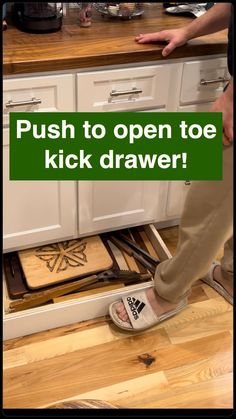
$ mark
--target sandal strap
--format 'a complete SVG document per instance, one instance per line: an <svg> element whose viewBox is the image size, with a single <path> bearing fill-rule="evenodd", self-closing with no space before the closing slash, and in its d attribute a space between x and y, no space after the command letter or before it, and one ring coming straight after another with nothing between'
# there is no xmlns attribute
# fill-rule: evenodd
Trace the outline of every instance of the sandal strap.
<svg viewBox="0 0 236 419"><path fill-rule="evenodd" d="M134 293L126 297L121 297L123 302L130 320L131 324L134 329L139 329L146 328L150 327L158 322L159 318L153 310L146 295L145 289Z"/></svg>

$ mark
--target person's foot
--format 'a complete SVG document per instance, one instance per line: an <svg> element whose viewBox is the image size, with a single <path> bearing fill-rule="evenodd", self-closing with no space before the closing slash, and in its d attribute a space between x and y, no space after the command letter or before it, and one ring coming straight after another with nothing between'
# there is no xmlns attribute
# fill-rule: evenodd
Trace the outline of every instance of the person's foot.
<svg viewBox="0 0 236 419"><path fill-rule="evenodd" d="M226 279L223 275L222 273L221 266L220 265L216 265L213 272L213 276L214 280L220 284L230 295L232 298L233 296L233 291L232 282L230 279Z"/></svg>
<svg viewBox="0 0 236 419"><path fill-rule="evenodd" d="M152 308L157 315L160 316L176 308L179 303L171 303L166 300L165 300L158 295L154 288L150 288L146 290L146 297L147 297ZM130 323L129 317L125 308L124 304L121 302L116 305L116 311L118 316L122 321Z"/></svg>
<svg viewBox="0 0 236 419"><path fill-rule="evenodd" d="M151 306L156 314L160 316L177 307L178 303L171 303L164 299L160 297L157 293L154 288L150 288L146 290L146 295L149 301ZM220 265L217 265L214 269L213 274L214 280L224 287L224 289L233 297L233 291L232 284L230 280L223 277ZM123 303L121 302L116 305L116 311L118 316L122 321L130 323L128 314Z"/></svg>

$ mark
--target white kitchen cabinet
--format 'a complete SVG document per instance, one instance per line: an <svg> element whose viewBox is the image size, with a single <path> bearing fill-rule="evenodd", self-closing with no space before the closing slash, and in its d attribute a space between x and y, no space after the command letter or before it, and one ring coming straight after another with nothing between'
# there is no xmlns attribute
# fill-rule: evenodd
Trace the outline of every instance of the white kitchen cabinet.
<svg viewBox="0 0 236 419"><path fill-rule="evenodd" d="M215 101L222 92L230 76L229 75L227 67L227 59L224 57L220 58L216 58L204 60L197 60L185 62L183 66L182 83L180 97L180 105L184 105L196 103L211 102Z"/></svg>
<svg viewBox="0 0 236 419"><path fill-rule="evenodd" d="M169 181L167 187L166 192L166 196L164 202L163 215L163 219L162 221L172 220L176 220L180 218L184 205L185 199L191 183L190 181Z"/></svg>
<svg viewBox="0 0 236 419"><path fill-rule="evenodd" d="M180 90L179 103L176 109L179 112L208 112L216 99L222 92L226 82L229 78L227 67L227 59L223 57L204 60L196 60L183 63L182 81ZM186 181L172 181L168 182L164 203L163 216L163 221L179 219L181 216L188 190L189 190L190 183L187 179Z"/></svg>
<svg viewBox="0 0 236 419"><path fill-rule="evenodd" d="M127 112L131 111L144 112L163 112L170 108L173 101L172 87L173 77L175 77L175 87L180 86L180 79L176 74L183 68L181 64L162 64L158 65L101 71L94 71L77 74L77 107L78 111L108 112L121 111ZM153 222L161 219L163 198L165 193L165 183L152 181L99 181L83 182L78 183L79 234L83 235Z"/></svg>
<svg viewBox="0 0 236 419"><path fill-rule="evenodd" d="M46 75L38 77L24 77L4 80L3 87L3 124L6 126L9 122L9 112L32 112L36 111L45 112L71 112L75 111L75 98L74 75L70 74L66 74L62 75Z"/></svg>
<svg viewBox="0 0 236 419"><path fill-rule="evenodd" d="M163 217L163 221L174 220L178 220L181 216L185 201L187 193L189 189L191 182L187 181L169 181L166 191L166 196L164 200ZM196 103L191 105L183 106L178 106L177 111L180 112L208 112L212 104L210 101L205 103Z"/></svg>
<svg viewBox="0 0 236 419"><path fill-rule="evenodd" d="M77 74L77 110L84 112L97 112L132 111L150 109L166 108L168 100L170 77L172 66L167 64L162 64L158 65L138 67L134 68L127 68L115 70L97 71L82 73Z"/></svg>
<svg viewBox="0 0 236 419"><path fill-rule="evenodd" d="M42 74L42 76L26 76L5 79L3 87L4 158L4 251L30 247L39 244L141 224L178 219L181 215L186 193L189 188L184 181L161 182L153 181L81 181L77 182L35 181L29 182L9 181L8 156L8 127L10 111L76 111L86 112L97 111L104 112L123 111L152 112L179 111L186 112L207 111L222 90L228 77L226 57L213 57L208 59L162 61L155 64L121 68L104 68L91 71L76 71L66 74ZM204 80L209 83L202 84Z"/></svg>
<svg viewBox="0 0 236 419"><path fill-rule="evenodd" d="M164 183L155 181L80 181L78 186L79 188L78 198L79 220L79 234L82 235L94 233L137 225L145 224L160 219L161 215L159 202L163 202L163 197L165 193Z"/></svg>
<svg viewBox="0 0 236 419"><path fill-rule="evenodd" d="M3 120L4 126L3 135L3 251L17 250L49 242L72 238L77 234L77 219L76 182L46 181L9 181L9 112L16 111L75 111L74 88L74 78L72 74L56 76L30 77L4 80L3 109ZM38 103L33 103L35 98Z"/></svg>
<svg viewBox="0 0 236 419"><path fill-rule="evenodd" d="M77 230L77 213L76 190L76 182L68 181L13 181L9 180L9 129L4 127L3 132L3 236L3 247L5 251L30 247L40 244L75 237Z"/></svg>

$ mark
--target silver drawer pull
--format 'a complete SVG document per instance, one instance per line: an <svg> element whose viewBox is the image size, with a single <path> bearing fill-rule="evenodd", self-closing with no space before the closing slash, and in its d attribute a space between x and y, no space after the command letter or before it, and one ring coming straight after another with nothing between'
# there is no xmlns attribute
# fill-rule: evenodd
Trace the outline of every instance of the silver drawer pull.
<svg viewBox="0 0 236 419"><path fill-rule="evenodd" d="M19 106L28 105L32 105L41 104L42 102L42 100L41 99L31 98L33 99L22 101L15 101L9 100L5 105L6 108L11 108Z"/></svg>
<svg viewBox="0 0 236 419"><path fill-rule="evenodd" d="M133 88L130 90L119 91L113 90L111 91L110 94L111 97L120 96L130 94L137 94L142 93L142 89L134 88Z"/></svg>
<svg viewBox="0 0 236 419"><path fill-rule="evenodd" d="M228 79L223 77L219 77L218 79L207 80L203 79L200 80L200 85L206 85L220 83L225 83L231 81Z"/></svg>
<svg viewBox="0 0 236 419"><path fill-rule="evenodd" d="M186 182L185 180L185 185L187 186L191 185L191 183L188 179Z"/></svg>

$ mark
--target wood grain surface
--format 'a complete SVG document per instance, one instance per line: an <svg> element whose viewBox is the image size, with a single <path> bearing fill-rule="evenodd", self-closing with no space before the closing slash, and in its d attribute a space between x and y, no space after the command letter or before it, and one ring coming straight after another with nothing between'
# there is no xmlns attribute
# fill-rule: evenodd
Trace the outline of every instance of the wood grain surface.
<svg viewBox="0 0 236 419"><path fill-rule="evenodd" d="M8 75L44 71L52 71L119 64L124 64L159 60L163 58L161 52L164 44L137 44L134 40L135 36L141 33L155 32L164 29L181 27L193 20L193 17L167 15L161 4L155 4L146 3L143 16L129 21L103 19L95 10L93 14L93 21L91 27L85 29L78 26L78 12L74 9L64 18L62 30L51 34L28 34L20 31L9 23L7 31L3 31L3 74ZM217 33L192 40L186 45L177 49L171 54L171 58L194 57L215 54L225 54L227 50L227 31L222 31Z"/></svg>
<svg viewBox="0 0 236 419"><path fill-rule="evenodd" d="M74 278L91 274L108 269L113 265L112 259L99 236L93 236L80 239L61 242L20 251L18 253L28 287L33 289L40 288L53 284Z"/></svg>
<svg viewBox="0 0 236 419"><path fill-rule="evenodd" d="M233 408L232 317L232 306L207 285L198 280L193 287L191 298L186 309L159 325L145 332L133 334L118 330L107 317L80 323L4 342L4 395L3 399L5 408L43 408L56 403L88 399L103 400L112 404L127 408L193 408ZM168 236L173 248L176 247L178 230L174 228L159 231L163 238ZM168 246L168 239L164 240Z"/></svg>

